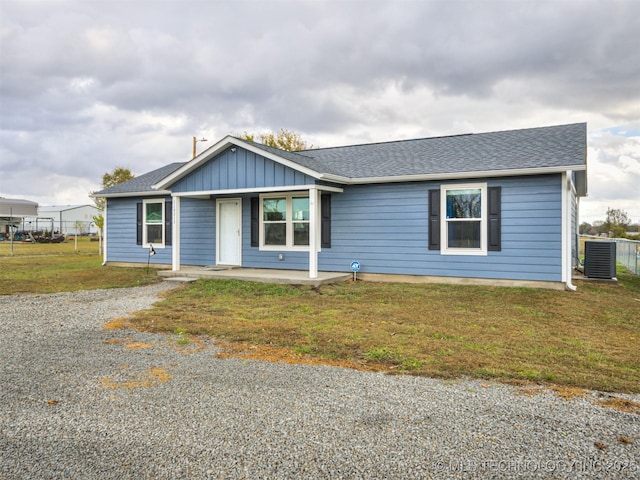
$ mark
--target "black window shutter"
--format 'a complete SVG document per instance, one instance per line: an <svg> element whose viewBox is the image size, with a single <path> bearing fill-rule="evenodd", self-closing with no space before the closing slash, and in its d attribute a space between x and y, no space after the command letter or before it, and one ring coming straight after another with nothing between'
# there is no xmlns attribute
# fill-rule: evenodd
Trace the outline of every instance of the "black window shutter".
<svg viewBox="0 0 640 480"><path fill-rule="evenodd" d="M164 219L165 225L165 245L172 245L172 202L166 200L165 205L165 215Z"/></svg>
<svg viewBox="0 0 640 480"><path fill-rule="evenodd" d="M433 189L429 191L428 219L429 223L428 230L428 250L440 250L440 189Z"/></svg>
<svg viewBox="0 0 640 480"><path fill-rule="evenodd" d="M143 206L142 202L138 202L136 206L136 228L137 226L136 235L136 241L138 245L142 245L143 233Z"/></svg>
<svg viewBox="0 0 640 480"><path fill-rule="evenodd" d="M487 235L488 251L501 251L501 187L488 187L488 230Z"/></svg>
<svg viewBox="0 0 640 480"><path fill-rule="evenodd" d="M252 197L251 200L251 247L259 247L259 227L260 223L259 212L259 197Z"/></svg>
<svg viewBox="0 0 640 480"><path fill-rule="evenodd" d="M331 194L321 194L321 248L331 248Z"/></svg>

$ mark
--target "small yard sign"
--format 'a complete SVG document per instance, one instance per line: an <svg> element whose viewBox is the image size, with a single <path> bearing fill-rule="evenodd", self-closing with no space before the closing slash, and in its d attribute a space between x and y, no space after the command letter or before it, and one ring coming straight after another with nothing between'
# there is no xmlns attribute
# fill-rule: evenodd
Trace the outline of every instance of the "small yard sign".
<svg viewBox="0 0 640 480"><path fill-rule="evenodd" d="M353 280L355 281L357 280L356 275L359 270L360 270L361 266L359 262L357 261L353 261L350 266L353 273Z"/></svg>

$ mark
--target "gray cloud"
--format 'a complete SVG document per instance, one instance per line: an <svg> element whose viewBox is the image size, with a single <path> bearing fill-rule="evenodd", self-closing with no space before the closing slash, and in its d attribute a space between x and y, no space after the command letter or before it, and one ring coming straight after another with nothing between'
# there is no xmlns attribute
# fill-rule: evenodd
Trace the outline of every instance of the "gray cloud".
<svg viewBox="0 0 640 480"><path fill-rule="evenodd" d="M531 86L530 95L549 104L565 103L574 109L582 104L620 103L637 90L640 73L640 49L634 48L640 10L639 3L557 2L374 2L366 5L361 2L300 3L204 2L153 3L139 2L132 4L118 2L109 15L95 17L98 4L83 5L78 13L53 12L44 23L21 27L15 19L5 30L3 85L5 95L37 98L49 89L63 90L76 80L91 79L95 98L126 110L192 108L195 103L212 108L222 100L259 102L291 90L321 88L334 84L356 85L374 95L380 82L403 79L405 87L427 86L439 94L490 97L495 86L506 79L527 81Z"/></svg>
<svg viewBox="0 0 640 480"><path fill-rule="evenodd" d="M0 117L0 193L7 195L29 191L26 171L40 171L99 181L101 174L117 165L133 165L138 174L168 162L188 159L190 136L204 134L214 140L226 134L284 127L301 131L318 145L384 140L399 136L420 136L524 127L587 120L593 130L637 122L640 117L640 51L637 47L637 33L640 29L640 1L451 2L447 1L278 1L274 2L220 1L107 2L56 0L26 1L4 0L0 6L0 98L2 109ZM617 151L607 150L606 161L620 162ZM605 141L614 142L621 137L612 135Z"/></svg>

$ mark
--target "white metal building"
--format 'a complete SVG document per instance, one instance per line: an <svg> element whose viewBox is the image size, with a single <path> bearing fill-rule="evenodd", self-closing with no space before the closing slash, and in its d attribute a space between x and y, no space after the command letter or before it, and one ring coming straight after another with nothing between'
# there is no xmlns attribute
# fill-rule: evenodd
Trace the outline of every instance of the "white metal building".
<svg viewBox="0 0 640 480"><path fill-rule="evenodd" d="M11 226L15 230L24 229L24 219L38 215L38 204L35 202L19 199L10 199L0 197L0 234L8 234Z"/></svg>
<svg viewBox="0 0 640 480"><path fill-rule="evenodd" d="M25 218L25 230L32 231L49 231L58 232L66 236L72 235L93 234L98 232L93 217L100 213L96 207L91 205L65 205L63 206L39 206L37 216Z"/></svg>

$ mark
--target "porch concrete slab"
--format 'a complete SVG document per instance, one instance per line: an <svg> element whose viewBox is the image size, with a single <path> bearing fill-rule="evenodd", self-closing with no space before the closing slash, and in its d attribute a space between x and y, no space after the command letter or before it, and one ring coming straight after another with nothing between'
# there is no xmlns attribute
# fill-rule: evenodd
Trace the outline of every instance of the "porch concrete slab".
<svg viewBox="0 0 640 480"><path fill-rule="evenodd" d="M184 267L177 271L159 271L158 274L166 279L178 277L195 279L202 278L210 278L229 279L267 283L272 283L298 285L307 285L318 286L324 284L341 282L350 279L352 275L348 273L340 272L318 272L318 277L314 279L309 278L309 271L289 270L255 269L251 268L231 268L224 270L212 270L205 267Z"/></svg>

